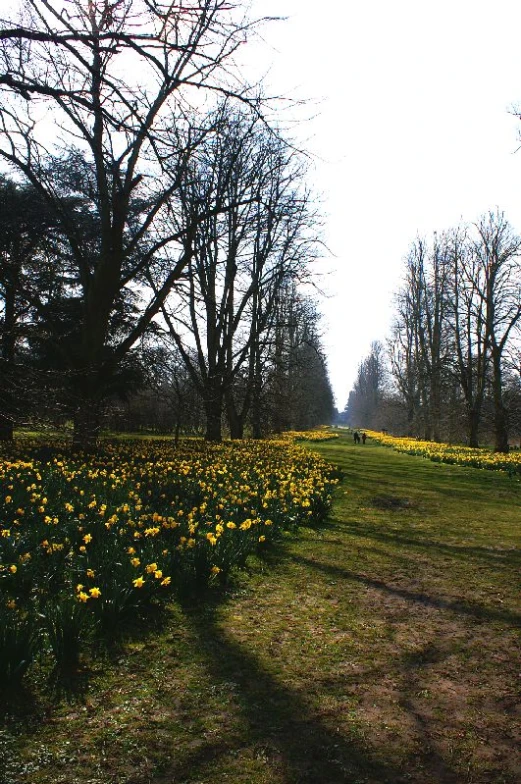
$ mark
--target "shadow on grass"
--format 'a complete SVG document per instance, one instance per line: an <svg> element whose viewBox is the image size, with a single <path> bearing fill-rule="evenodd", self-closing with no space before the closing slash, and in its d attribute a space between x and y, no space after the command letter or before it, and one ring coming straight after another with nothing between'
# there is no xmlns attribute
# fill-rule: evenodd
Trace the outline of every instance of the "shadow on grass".
<svg viewBox="0 0 521 784"><path fill-rule="evenodd" d="M362 746L354 733L352 740L337 732L333 722L331 726L309 706L304 694L282 682L260 663L257 657L235 641L228 638L215 622L215 616L210 610L186 606L183 610L206 657L206 666L213 680L225 684L233 683L238 704L244 723L244 732L236 741L235 754L241 749L257 749L266 763L275 765L287 784L317 783L340 784L374 782L396 784L410 780L391 764L380 761ZM186 763L192 782L198 774L197 756ZM207 747L199 762L207 764L212 750ZM222 749L216 744L215 754L222 753ZM176 770L176 775L183 775L183 771Z"/></svg>
<svg viewBox="0 0 521 784"><path fill-rule="evenodd" d="M426 538L423 530L418 537L410 536L404 536L394 531L388 534L382 531L376 530L374 524L368 525L361 522L351 523L343 523L339 520L342 532L350 536L373 540L383 543L389 543L397 546L412 547L431 552L435 551L444 555L450 555L467 562L471 559L475 559L486 562L490 565L495 567L508 565L512 567L521 569L521 549L512 547L508 549L496 548L489 548L481 546L452 545Z"/></svg>
<svg viewBox="0 0 521 784"><path fill-rule="evenodd" d="M409 601L438 609L447 610L473 617L479 621L499 621L517 627L521 627L521 614L505 610L500 610L483 606L474 602L456 600L452 601L431 596L429 594L409 591L349 570L329 564L325 564L318 561L293 554L292 559L297 563L320 571L332 576L352 582L358 582L364 585Z"/></svg>

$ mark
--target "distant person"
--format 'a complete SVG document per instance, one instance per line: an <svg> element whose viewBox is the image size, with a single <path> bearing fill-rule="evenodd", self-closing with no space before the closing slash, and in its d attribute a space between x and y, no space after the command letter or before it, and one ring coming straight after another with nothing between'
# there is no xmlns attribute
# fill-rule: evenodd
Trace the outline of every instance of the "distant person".
<svg viewBox="0 0 521 784"><path fill-rule="evenodd" d="M367 436L366 436L365 432L363 432L361 438L362 438L362 442L365 446Z"/></svg>
<svg viewBox="0 0 521 784"><path fill-rule="evenodd" d="M359 431L355 431L353 436L355 445L360 443L360 436L358 432Z"/></svg>

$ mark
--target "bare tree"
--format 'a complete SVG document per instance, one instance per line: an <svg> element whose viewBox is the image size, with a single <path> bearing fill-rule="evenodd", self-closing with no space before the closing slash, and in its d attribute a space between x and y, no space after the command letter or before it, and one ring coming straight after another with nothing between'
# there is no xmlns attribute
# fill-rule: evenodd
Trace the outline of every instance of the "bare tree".
<svg viewBox="0 0 521 784"><path fill-rule="evenodd" d="M146 331L191 258L192 246L185 240L195 232L195 224L182 225L175 234L168 229L172 201L189 158L202 137L194 125L186 136L186 145L180 149L173 141L171 127L185 123L190 104L204 108L205 95L223 93L249 101L247 90L233 75L233 56L251 28L238 14L241 5L231 0L181 0L176 4L164 0L26 0L20 20L0 19L0 157L30 183L56 212L76 267L70 290L81 301L78 355L74 369L79 397L75 417L74 444L85 447L95 443L99 424L99 404L104 389L118 363ZM74 210L65 207L64 191L86 198L98 227L97 247L85 249ZM138 318L116 337L110 320L121 292L140 286L142 304ZM158 289L145 291L145 272L167 257L171 266ZM77 172L64 183L59 164L64 160Z"/></svg>
<svg viewBox="0 0 521 784"><path fill-rule="evenodd" d="M228 104L224 104L210 121L212 129L187 167L178 191L180 222L198 227L186 240L188 261L180 284L162 309L170 334L205 402L208 440L220 440L223 409L227 412L232 437L240 439L253 398L259 346L269 332L278 291L289 276L300 275L314 254L313 218L309 194L301 184L304 169L299 156L252 115L231 112ZM217 203L219 210L211 209Z"/></svg>
<svg viewBox="0 0 521 784"><path fill-rule="evenodd" d="M349 395L348 404L348 420L352 425L370 428L378 428L380 416L380 408L383 402L386 383L387 371L385 359L385 350L383 344L379 341L372 341L369 354L360 362L354 386Z"/></svg>
<svg viewBox="0 0 521 784"><path fill-rule="evenodd" d="M514 231L502 212L498 210L484 215L475 226L477 234L473 247L478 267L478 274L475 281L480 306L483 310L486 328L486 349L490 356L492 375L492 389L494 406L495 450L499 452L505 452L509 450L508 435L508 413L503 394L503 373L506 350L513 331L521 317L521 239Z"/></svg>
<svg viewBox="0 0 521 784"><path fill-rule="evenodd" d="M488 359L484 300L480 295L482 268L469 240L468 228L461 228L452 232L449 254L450 268L449 302L450 302L453 355L451 368L464 397L467 421L467 440L470 447L479 447L479 432L488 378Z"/></svg>

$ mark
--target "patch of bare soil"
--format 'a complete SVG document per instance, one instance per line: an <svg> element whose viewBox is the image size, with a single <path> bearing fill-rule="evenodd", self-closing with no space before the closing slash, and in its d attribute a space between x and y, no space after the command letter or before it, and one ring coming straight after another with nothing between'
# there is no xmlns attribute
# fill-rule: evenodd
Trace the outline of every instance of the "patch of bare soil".
<svg viewBox="0 0 521 784"><path fill-rule="evenodd" d="M402 510L411 508L415 505L411 499L390 495L383 494L375 496L371 499L371 504L376 508L386 510Z"/></svg>

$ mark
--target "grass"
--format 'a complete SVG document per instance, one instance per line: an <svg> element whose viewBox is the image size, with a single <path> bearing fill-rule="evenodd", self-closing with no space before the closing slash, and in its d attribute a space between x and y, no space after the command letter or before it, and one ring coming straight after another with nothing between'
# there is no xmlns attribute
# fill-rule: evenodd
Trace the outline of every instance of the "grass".
<svg viewBox="0 0 521 784"><path fill-rule="evenodd" d="M70 691L57 691L52 701L33 683L30 691L5 704L0 732L0 784L212 784L229 781L235 784L369 784L434 783L511 784L521 781L521 712L518 697L521 685L520 520L521 482L507 475L434 463L370 444L355 446L345 438L312 446L344 470L330 521L319 530L302 529L298 536L290 535L262 560L251 560L247 572L236 575L227 593L200 604L173 605L151 632L136 633L125 646L77 677Z"/></svg>

